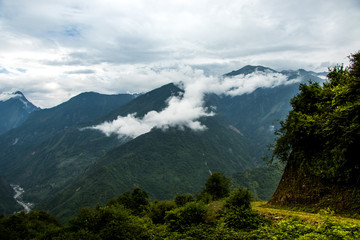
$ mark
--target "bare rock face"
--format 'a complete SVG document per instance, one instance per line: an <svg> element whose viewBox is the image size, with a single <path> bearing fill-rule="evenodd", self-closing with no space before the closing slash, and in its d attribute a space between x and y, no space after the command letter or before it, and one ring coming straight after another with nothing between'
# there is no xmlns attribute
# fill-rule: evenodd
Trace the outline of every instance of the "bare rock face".
<svg viewBox="0 0 360 240"><path fill-rule="evenodd" d="M356 213L360 213L360 191L357 187L341 185L337 183L333 183L328 181L324 181L320 178L306 173L298 169L298 167L287 164L282 177L276 190L268 204L272 205L294 207L305 207L303 208L318 210L326 208L332 209L336 212L343 213L348 213L352 214Z"/></svg>

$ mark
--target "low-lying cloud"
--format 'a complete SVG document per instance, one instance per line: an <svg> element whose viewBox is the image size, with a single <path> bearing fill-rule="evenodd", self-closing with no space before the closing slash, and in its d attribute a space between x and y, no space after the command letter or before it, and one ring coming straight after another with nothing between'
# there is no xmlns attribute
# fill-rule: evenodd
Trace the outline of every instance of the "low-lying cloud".
<svg viewBox="0 0 360 240"><path fill-rule="evenodd" d="M8 92L2 92L4 93L0 93L0 101L6 101L12 98L22 97L20 96L22 95L18 93Z"/></svg>
<svg viewBox="0 0 360 240"><path fill-rule="evenodd" d="M232 77L221 78L210 76L205 76L201 70L194 70L189 67L185 67L180 70L182 78L177 84L182 86L184 93L179 96L173 96L168 99L166 108L161 111L150 111L142 117L137 117L136 113L132 113L125 116L118 116L117 119L94 126L88 127L88 129L99 130L108 136L115 134L121 137L129 137L133 138L151 131L151 129L156 128L165 130L171 127L176 127L180 129L188 128L197 131L202 131L208 128L199 121L200 118L212 116L216 113L211 109L204 107L204 95L208 93L223 94L233 96L250 93L261 87L270 88L299 81L299 79L295 79L288 81L286 76L278 72L266 71L259 71L246 75L239 75ZM173 72L178 75L180 72Z"/></svg>

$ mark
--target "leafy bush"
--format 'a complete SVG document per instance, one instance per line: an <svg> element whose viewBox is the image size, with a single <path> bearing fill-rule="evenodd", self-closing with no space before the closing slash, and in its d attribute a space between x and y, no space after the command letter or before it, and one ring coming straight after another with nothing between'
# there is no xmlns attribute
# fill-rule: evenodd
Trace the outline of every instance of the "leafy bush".
<svg viewBox="0 0 360 240"><path fill-rule="evenodd" d="M32 211L28 214L25 214L22 212L10 215L6 217L0 218L0 239L32 239L38 237L38 238L42 237L46 235L50 235L50 233L55 232L61 229L62 225L53 217L47 213L43 211Z"/></svg>
<svg viewBox="0 0 360 240"><path fill-rule="evenodd" d="M98 237L101 239L134 239L134 236L138 237L142 236L146 238L148 229L151 228L151 224L150 219L144 217L142 218L132 215L130 210L121 205L100 207L96 209L82 208L78 215L78 216L70 221L69 231L76 235L83 236L89 235Z"/></svg>
<svg viewBox="0 0 360 240"><path fill-rule="evenodd" d="M195 201L195 197L194 199L193 195L189 194L184 194L180 195L176 195L174 200L177 206L183 206L187 203L193 201Z"/></svg>
<svg viewBox="0 0 360 240"><path fill-rule="evenodd" d="M225 203L225 207L228 208L236 207L237 208L250 209L251 207L251 202L250 204L251 197L251 193L246 189L244 189L240 187L238 187L230 193L230 196L226 199Z"/></svg>
<svg viewBox="0 0 360 240"><path fill-rule="evenodd" d="M174 201L170 201L164 200L165 201L157 202L153 203L151 206L151 210L149 216L155 224L163 224L165 223L165 219L166 213L167 212L175 208L176 206L175 202Z"/></svg>
<svg viewBox="0 0 360 240"><path fill-rule="evenodd" d="M251 193L246 189L239 187L231 192L229 197L226 199L224 207L225 207L224 216L224 221L227 227L238 229L254 229L258 228L260 224L266 222L265 218L262 217L251 209L251 202L250 204L251 197Z"/></svg>
<svg viewBox="0 0 360 240"><path fill-rule="evenodd" d="M226 177L226 176L219 172L216 172L211 174L211 175L207 180L205 184L205 188L204 191L208 193L212 196L213 200L217 200L228 196L230 191L230 179Z"/></svg>
<svg viewBox="0 0 360 240"><path fill-rule="evenodd" d="M108 206L120 204L133 211L131 212L137 215L142 215L146 212L149 211L150 205L150 203L148 197L148 193L141 189L137 187L138 188L134 188L132 194L128 191L124 193L117 198L109 200L107 203Z"/></svg>
<svg viewBox="0 0 360 240"><path fill-rule="evenodd" d="M237 229L255 229L259 227L262 224L267 222L265 218L260 216L258 213L250 209L243 208L239 207L234 207L225 211L224 221L227 227Z"/></svg>
<svg viewBox="0 0 360 240"><path fill-rule="evenodd" d="M167 224L169 224L170 229L176 231L182 231L190 227L191 225L205 223L205 216L207 212L208 208L208 206L204 203L200 201L196 202L190 202L186 204L182 207L176 208L166 213L165 220Z"/></svg>

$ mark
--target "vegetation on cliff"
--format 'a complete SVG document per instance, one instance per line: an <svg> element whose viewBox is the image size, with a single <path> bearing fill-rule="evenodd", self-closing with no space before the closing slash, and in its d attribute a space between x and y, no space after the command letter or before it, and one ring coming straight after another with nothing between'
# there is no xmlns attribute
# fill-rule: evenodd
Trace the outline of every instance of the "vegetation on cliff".
<svg viewBox="0 0 360 240"><path fill-rule="evenodd" d="M274 149L273 156L287 164L278 188L270 202L274 204L313 204L319 207L331 206L340 211L360 211L360 193L359 189L360 177L360 164L359 160L360 150L360 125L359 121L360 111L360 52L350 56L351 63L349 67L337 66L332 69L328 75L328 81L322 85L312 82L300 85L300 92L291 101L292 108L286 120L281 123L281 128L276 132L278 136Z"/></svg>

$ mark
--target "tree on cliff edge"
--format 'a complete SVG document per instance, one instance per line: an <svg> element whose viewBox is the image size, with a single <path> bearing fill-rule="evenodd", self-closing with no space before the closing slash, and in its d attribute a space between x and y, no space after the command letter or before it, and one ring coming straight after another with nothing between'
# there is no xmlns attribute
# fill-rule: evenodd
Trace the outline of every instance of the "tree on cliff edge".
<svg viewBox="0 0 360 240"><path fill-rule="evenodd" d="M347 69L342 66L334 67L328 75L328 81L322 85L312 82L300 85L300 93L291 100L292 109L285 121L281 123L281 128L275 132L278 136L273 153L273 159L277 158L287 164L281 181L270 203L287 205L302 204L308 204L320 207L328 206L345 210L360 210L360 193L359 189L360 179L360 52L349 56L351 64ZM351 204L347 204L347 197L352 199ZM343 199L338 199L341 195Z"/></svg>

